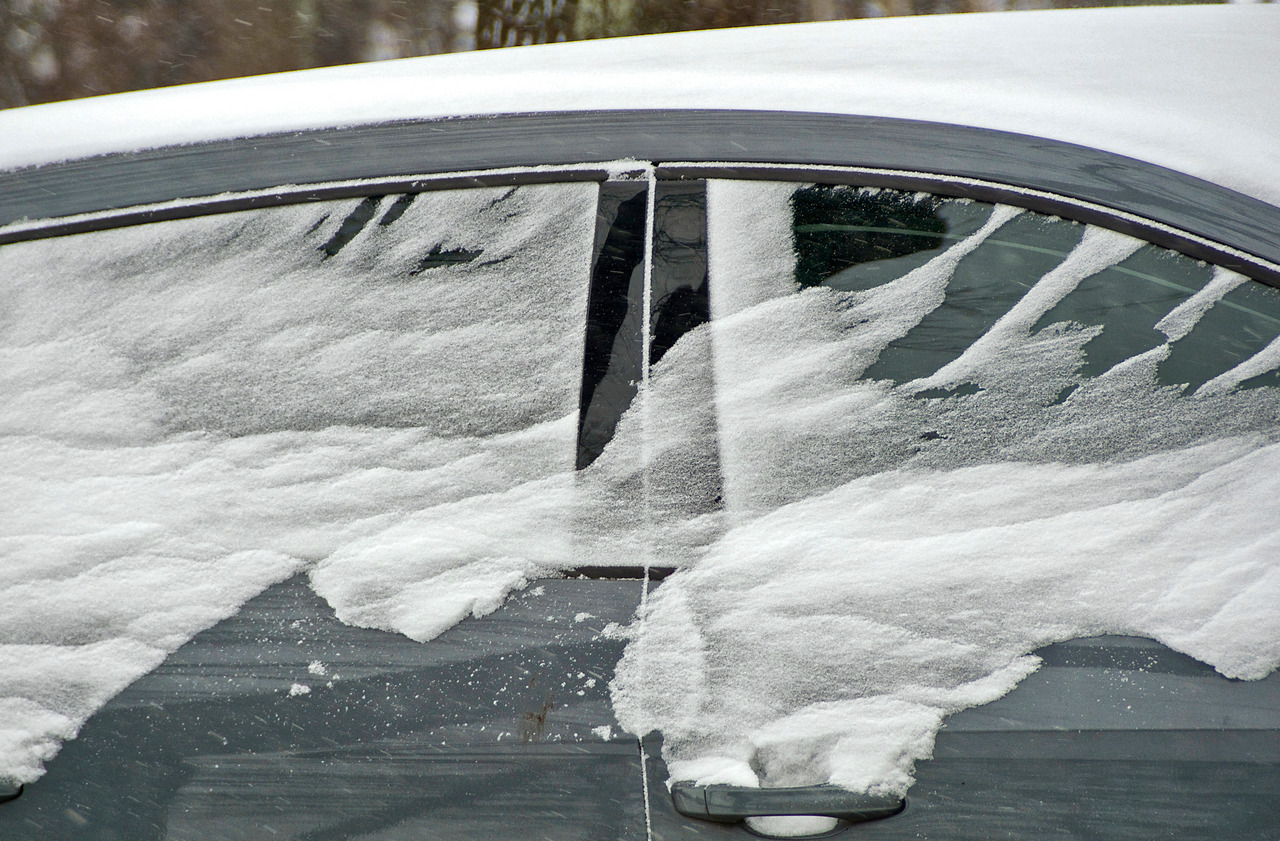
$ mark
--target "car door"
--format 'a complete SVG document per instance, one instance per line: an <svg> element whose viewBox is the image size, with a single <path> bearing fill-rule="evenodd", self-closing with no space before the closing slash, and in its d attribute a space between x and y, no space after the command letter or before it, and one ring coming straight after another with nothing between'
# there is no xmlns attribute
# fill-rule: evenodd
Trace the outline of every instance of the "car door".
<svg viewBox="0 0 1280 841"><path fill-rule="evenodd" d="M696 563L668 578L644 608L644 631L663 645L632 643L620 668L614 703L625 725L661 732L667 768L723 819L766 814L787 804L752 800L761 790L794 791L798 800L824 784L907 795L901 814L855 827L865 837L1152 837L1175 833L1263 839L1272 831L1279 782L1280 684L1274 672L1274 511L1260 499L1273 480L1280 295L1271 285L1118 232L1001 203L860 183L858 174L812 173L826 182L781 181L764 168L708 183L708 317L699 354L671 351L654 367L652 403L699 380L715 413L724 531ZM654 805L654 837L687 837L701 830ZM753 828L767 834L822 833L836 821L781 824L772 819Z"/></svg>

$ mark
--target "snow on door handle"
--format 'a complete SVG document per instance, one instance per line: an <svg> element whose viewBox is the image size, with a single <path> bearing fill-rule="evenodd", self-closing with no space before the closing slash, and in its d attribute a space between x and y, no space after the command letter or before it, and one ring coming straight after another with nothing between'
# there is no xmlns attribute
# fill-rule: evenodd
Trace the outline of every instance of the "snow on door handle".
<svg viewBox="0 0 1280 841"><path fill-rule="evenodd" d="M676 782L671 792L675 809L684 816L725 823L734 823L750 817L803 815L831 817L850 822L862 822L896 815L905 808L905 798L852 792L835 786L823 785L801 787L759 788L724 785L700 786L685 782Z"/></svg>

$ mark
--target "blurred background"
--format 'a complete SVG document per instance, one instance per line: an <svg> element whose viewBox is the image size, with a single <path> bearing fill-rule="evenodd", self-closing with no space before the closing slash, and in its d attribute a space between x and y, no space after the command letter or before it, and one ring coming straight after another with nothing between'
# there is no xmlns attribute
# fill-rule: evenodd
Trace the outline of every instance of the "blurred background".
<svg viewBox="0 0 1280 841"><path fill-rule="evenodd" d="M161 86L314 67L468 50L640 34L763 24L898 15L1115 5L1152 5L1152 0L819 0L0 0L0 108Z"/></svg>

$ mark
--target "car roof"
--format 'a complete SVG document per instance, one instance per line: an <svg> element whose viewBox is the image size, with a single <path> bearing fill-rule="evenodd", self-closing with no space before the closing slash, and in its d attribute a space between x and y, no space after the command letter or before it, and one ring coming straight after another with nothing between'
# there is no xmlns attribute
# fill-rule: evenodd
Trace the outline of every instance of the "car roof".
<svg viewBox="0 0 1280 841"><path fill-rule="evenodd" d="M1038 136L1134 157L1214 182L1280 206L1280 114L1271 85L1280 74L1280 7L1232 5L1098 9L931 16L775 26L614 39L406 59L104 96L0 112L0 168L11 169L111 153L310 129L489 114L626 109L741 109L867 115L951 123Z"/></svg>

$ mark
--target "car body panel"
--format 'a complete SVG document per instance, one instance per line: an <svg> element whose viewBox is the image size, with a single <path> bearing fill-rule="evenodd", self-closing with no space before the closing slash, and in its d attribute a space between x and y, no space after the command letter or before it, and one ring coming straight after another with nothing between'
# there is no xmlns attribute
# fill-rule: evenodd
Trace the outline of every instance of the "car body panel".
<svg viewBox="0 0 1280 841"><path fill-rule="evenodd" d="M490 616L468 620L429 643L346 625L300 576L268 589L228 619L201 633L101 710L50 766L50 773L0 813L4 837L31 839L221 839L270 837L414 839L441 832L458 839L507 838L515 821L527 832L554 838L645 838L637 743L618 730L608 703L608 681L625 641L601 634L610 622L628 622L641 596L641 580L553 579L535 582Z"/></svg>
<svg viewBox="0 0 1280 841"><path fill-rule="evenodd" d="M921 189L991 201L1005 201L1111 227L1238 268L1239 257L1195 239L1227 244L1247 254L1280 266L1280 244L1272 233L1280 227L1280 208L1186 174L1097 150L1021 135L951 125L826 114L719 111L606 111L515 115L302 133L153 150L0 174L0 242L204 213L212 209L235 210L275 203L469 185L606 178L610 169L590 166L601 163L625 171L628 161L676 162L697 160L787 165L788 169L668 166L659 173L669 177L742 177L840 181ZM216 197L210 202L143 209L123 214L31 226L21 221L78 215L201 197ZM885 170L881 172L822 172L822 166ZM324 182L377 178L377 183L320 186ZM574 165L574 169L540 172L530 167ZM461 172L473 175L425 179L413 177ZM225 196L220 194L265 190L267 195ZM281 184L314 186L281 191Z"/></svg>
<svg viewBox="0 0 1280 841"><path fill-rule="evenodd" d="M1280 204L1280 113L1256 105L1268 100L1280 63L1273 46L1280 37L1280 9L1261 7L1169 7L939 16L777 26L586 42L422 58L163 89L16 109L0 113L0 169L27 166L115 152L321 128L504 113L630 109L715 109L796 111L889 117L966 125L1044 137L1127 155L1190 174ZM93 124L92 136L75 127Z"/></svg>

